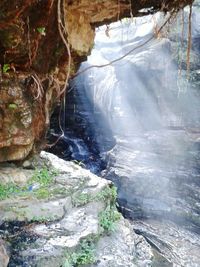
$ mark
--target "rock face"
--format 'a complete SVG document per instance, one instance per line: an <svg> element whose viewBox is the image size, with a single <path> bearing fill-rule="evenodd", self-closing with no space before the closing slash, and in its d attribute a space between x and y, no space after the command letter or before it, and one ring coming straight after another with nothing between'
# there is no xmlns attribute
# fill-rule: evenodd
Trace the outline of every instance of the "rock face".
<svg viewBox="0 0 200 267"><path fill-rule="evenodd" d="M157 0L134 1L119 0L90 1L86 0L76 1L64 0L66 1L55 1L51 0L43 1L32 0L12 1L3 0L0 4L0 63L1 67L0 84L0 161L16 160L23 159L32 151L36 148L42 146L41 140L44 139L52 109L60 100L66 81L66 77L72 76L75 72L79 64L89 53L93 46L94 34L94 30L96 26L114 21L127 16L139 16L160 10L167 11L177 10L193 2L192 0L166 1ZM65 45L62 39L66 40Z"/></svg>
<svg viewBox="0 0 200 267"><path fill-rule="evenodd" d="M5 178L8 171L8 166L1 170L4 175L4 183L0 183L0 237L9 243L10 257L9 267L23 267L27 266L38 267L47 266L52 267L69 266L97 266L101 267L116 266L116 267L125 266L133 267L140 266L150 266L153 258L152 250L143 237L137 235L132 231L132 227L127 220L126 222L117 211L115 205L116 192L109 181L100 178L74 163L64 161L49 153L41 152L40 163L43 168L37 166L37 171L13 168L13 179L11 184L10 177ZM4 243L0 241L0 267L7 266L8 258ZM19 181L15 173L23 173L24 177Z"/></svg>

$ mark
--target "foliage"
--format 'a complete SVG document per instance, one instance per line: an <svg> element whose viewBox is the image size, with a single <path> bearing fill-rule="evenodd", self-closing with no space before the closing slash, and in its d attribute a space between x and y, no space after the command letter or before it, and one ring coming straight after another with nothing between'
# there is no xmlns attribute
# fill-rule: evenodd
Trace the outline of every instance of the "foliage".
<svg viewBox="0 0 200 267"><path fill-rule="evenodd" d="M50 197L50 193L48 189L46 188L42 187L37 190L36 191L34 194L36 198L41 199L45 199Z"/></svg>
<svg viewBox="0 0 200 267"><path fill-rule="evenodd" d="M91 264L95 262L95 252L94 243L90 240L83 240L80 245L80 249L76 252L72 253L65 261L63 265L63 267L72 267L70 266L78 267L82 265Z"/></svg>
<svg viewBox="0 0 200 267"><path fill-rule="evenodd" d="M34 222L45 222L49 221L49 222L53 220L53 218L52 217L40 216L33 216L31 221Z"/></svg>
<svg viewBox="0 0 200 267"><path fill-rule="evenodd" d="M3 200L10 197L12 195L16 193L19 193L20 192L20 188L16 185L13 183L10 183L6 184L0 184L0 200Z"/></svg>
<svg viewBox="0 0 200 267"><path fill-rule="evenodd" d="M9 69L10 71L10 64L4 64L3 67L3 72L4 74L8 72Z"/></svg>
<svg viewBox="0 0 200 267"><path fill-rule="evenodd" d="M106 188L100 192L99 193L96 197L97 200L110 201L108 202L112 205L113 204L115 204L117 196L117 190L115 186L111 185L111 186L104 187Z"/></svg>
<svg viewBox="0 0 200 267"><path fill-rule="evenodd" d="M92 199L91 195L87 193L82 193L77 195L75 194L72 198L72 200L73 206L77 207L82 206L90 202Z"/></svg>
<svg viewBox="0 0 200 267"><path fill-rule="evenodd" d="M9 109L13 109L13 110L17 108L17 104L14 103L10 103L8 106Z"/></svg>
<svg viewBox="0 0 200 267"><path fill-rule="evenodd" d="M37 183L39 186L33 193L36 197L40 199L47 198L50 196L49 189L49 185L53 183L54 179L53 179L58 173L54 171L50 171L45 167L40 170L36 170L32 178L29 180L28 185L21 187L13 183L4 184L0 184L0 200L3 200L12 196L16 194L20 196L30 194L30 189L34 183Z"/></svg>
<svg viewBox="0 0 200 267"><path fill-rule="evenodd" d="M37 30L41 35L46 35L45 30L46 30L45 27L38 27Z"/></svg>
<svg viewBox="0 0 200 267"><path fill-rule="evenodd" d="M39 184L39 188L34 192L35 197L39 199L49 198L50 197L49 186L50 185L53 183L54 179L55 176L58 175L58 172L54 170L49 170L45 167L41 168L43 169L37 170L36 170L33 176L29 182L29 185L31 185L35 183L37 184L37 183Z"/></svg>
<svg viewBox="0 0 200 267"><path fill-rule="evenodd" d="M116 226L116 222L119 220L121 215L120 214L116 209L114 206L108 206L104 211L100 212L99 217L99 224L103 229L106 233L109 233L114 231Z"/></svg>
<svg viewBox="0 0 200 267"><path fill-rule="evenodd" d="M72 197L72 202L75 207L81 206L86 204L92 201L101 201L105 202L109 205L115 205L117 196L117 192L116 187L112 186L106 186L103 190L98 193L97 195L93 196L87 193L82 193L74 194Z"/></svg>
<svg viewBox="0 0 200 267"><path fill-rule="evenodd" d="M29 184L34 182L38 182L40 185L45 186L46 186L52 183L53 182L53 178L56 174L56 172L54 171L50 171L45 167L40 170L36 170L33 176L29 182Z"/></svg>

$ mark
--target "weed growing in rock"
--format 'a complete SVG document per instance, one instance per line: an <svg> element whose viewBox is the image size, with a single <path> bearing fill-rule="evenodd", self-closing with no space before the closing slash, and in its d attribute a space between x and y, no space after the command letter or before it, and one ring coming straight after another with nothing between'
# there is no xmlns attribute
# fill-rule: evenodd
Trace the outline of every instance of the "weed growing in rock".
<svg viewBox="0 0 200 267"><path fill-rule="evenodd" d="M40 199L48 198L50 195L49 190L49 186L53 183L54 179L54 177L59 174L55 171L49 170L45 167L44 168L40 170L36 170L32 178L29 180L28 185L21 187L23 186L18 186L17 184L13 183L4 184L0 184L0 200L3 200L17 194L19 196L24 196L28 195L33 191L34 196ZM36 183L37 188L34 190L33 188Z"/></svg>
<svg viewBox="0 0 200 267"><path fill-rule="evenodd" d="M54 218L52 217L38 216L33 216L31 221L34 222L42 222L40 223L44 222L48 222L53 221Z"/></svg>
<svg viewBox="0 0 200 267"><path fill-rule="evenodd" d="M10 64L4 64L3 67L3 72L4 74L8 72L10 69Z"/></svg>
<svg viewBox="0 0 200 267"><path fill-rule="evenodd" d="M36 170L35 173L32 178L29 182L29 183L38 182L40 185L45 186L46 186L52 183L53 181L53 177L54 179L55 173L52 171L50 171L45 167L40 170Z"/></svg>
<svg viewBox="0 0 200 267"><path fill-rule="evenodd" d="M29 189L34 186L34 184L38 185L39 188L35 190L34 191L34 196L39 199L43 199L48 198L50 197L49 186L54 182L54 178L57 174L58 176L58 172L50 170L49 170L45 167L40 170L37 169L29 182Z"/></svg>
<svg viewBox="0 0 200 267"><path fill-rule="evenodd" d="M88 203L93 200L91 195L87 193L81 193L81 194L72 196L72 203L74 207L79 207L84 205Z"/></svg>
<svg viewBox="0 0 200 267"><path fill-rule="evenodd" d="M12 195L20 192L20 188L16 185L14 183L11 183L7 184L0 184L0 200L3 200L11 196Z"/></svg>
<svg viewBox="0 0 200 267"><path fill-rule="evenodd" d="M50 194L49 190L46 188L42 187L37 190L36 191L34 194L36 198L40 199L44 199L49 198Z"/></svg>
<svg viewBox="0 0 200 267"><path fill-rule="evenodd" d="M45 36L46 34L45 29L46 31L45 27L38 27L37 30L38 34L39 32L40 34Z"/></svg>
<svg viewBox="0 0 200 267"><path fill-rule="evenodd" d="M106 186L102 191L97 194L96 199L97 200L103 200L105 202L109 202L111 206L112 205L115 205L116 203L117 194L117 190L115 186L111 185L112 186Z"/></svg>
<svg viewBox="0 0 200 267"><path fill-rule="evenodd" d="M81 193L75 194L72 196L72 200L73 206L77 207L82 206L90 202L95 201L102 201L106 203L108 205L114 205L116 204L117 192L116 187L112 186L107 186L101 191L97 194L93 196L91 194L87 193Z"/></svg>
<svg viewBox="0 0 200 267"><path fill-rule="evenodd" d="M114 206L108 206L104 211L100 212L99 217L99 224L101 228L102 228L104 232L108 233L113 232L116 228L116 223L120 218L121 215L120 214L116 209Z"/></svg>
<svg viewBox="0 0 200 267"><path fill-rule="evenodd" d="M8 108L13 110L17 109L18 105L17 107L17 104L13 103L10 103L8 106Z"/></svg>
<svg viewBox="0 0 200 267"><path fill-rule="evenodd" d="M88 264L91 264L95 262L95 247L93 241L89 240L83 240L80 245L80 249L78 251L71 254L68 259L66 259L62 267L73 267L71 266L77 267Z"/></svg>

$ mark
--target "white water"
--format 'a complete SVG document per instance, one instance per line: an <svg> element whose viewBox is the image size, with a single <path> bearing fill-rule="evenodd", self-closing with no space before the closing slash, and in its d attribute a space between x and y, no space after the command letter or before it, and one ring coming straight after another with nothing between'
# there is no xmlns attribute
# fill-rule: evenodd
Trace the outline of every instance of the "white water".
<svg viewBox="0 0 200 267"><path fill-rule="evenodd" d="M194 228L198 233L200 228L199 216L200 212L200 193L199 152L198 148L200 128L200 117L199 92L193 89L187 81L184 70L182 70L182 78L179 74L178 66L175 62L171 49L172 44L166 36L153 40L146 45L112 65L102 68L94 68L83 74L75 81L76 87L80 95L80 102L84 103L86 109L89 102L93 109L87 116L88 121L93 121L91 125L95 125L94 134L98 148L107 160L107 168L104 172L104 176L114 181L119 188L119 200L128 216L134 218L141 218L147 220L151 218L162 220L170 219L178 225L183 225L189 229ZM122 56L133 48L145 42L153 33L157 24L161 25L165 19L162 15L158 14L153 17L149 16L141 19L129 20L112 24L108 35L105 27L98 29L95 46L87 62L81 66L82 70L89 65L104 64ZM182 232L175 242L170 241L173 246L183 246L175 258L169 257L176 266L200 266L200 257L196 252L188 262L190 242L184 242ZM157 227L160 227L161 237L162 242L168 242L167 235L164 231L165 222L152 227L157 235ZM105 150L104 141L106 137L115 139L116 145L109 151ZM196 26L192 37L198 36L200 29ZM195 252L200 248L200 242L198 237L195 245ZM195 27L198 15L193 14ZM182 229L187 238L188 232ZM176 232L176 226L172 229ZM180 265L176 262L180 260Z"/></svg>

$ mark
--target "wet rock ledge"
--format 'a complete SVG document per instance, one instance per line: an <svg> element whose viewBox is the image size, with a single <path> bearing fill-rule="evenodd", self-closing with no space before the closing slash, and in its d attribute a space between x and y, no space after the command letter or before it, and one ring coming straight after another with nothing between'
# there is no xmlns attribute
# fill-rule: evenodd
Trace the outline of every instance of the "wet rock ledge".
<svg viewBox="0 0 200 267"><path fill-rule="evenodd" d="M132 267L137 266L150 266L153 259L153 255L150 247L142 237L134 233L130 224L118 212L115 205L116 195L116 190L110 182L95 175L72 162L67 162L47 152L41 152L40 156L36 159L24 163L24 167L18 168L11 165L1 166L0 172L0 266L18 267L35 266L40 267L44 266L53 267L88 266L104 266L109 267L128 266Z"/></svg>

